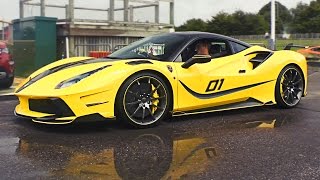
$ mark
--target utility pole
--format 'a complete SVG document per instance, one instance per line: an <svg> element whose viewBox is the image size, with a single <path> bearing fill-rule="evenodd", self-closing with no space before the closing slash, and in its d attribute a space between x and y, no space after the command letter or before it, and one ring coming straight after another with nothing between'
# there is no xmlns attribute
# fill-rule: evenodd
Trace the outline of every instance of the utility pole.
<svg viewBox="0 0 320 180"><path fill-rule="evenodd" d="M269 45L271 50L276 50L276 45L275 47L276 39L276 31L275 33L276 25L276 17L275 4L275 0L271 0L271 33Z"/></svg>

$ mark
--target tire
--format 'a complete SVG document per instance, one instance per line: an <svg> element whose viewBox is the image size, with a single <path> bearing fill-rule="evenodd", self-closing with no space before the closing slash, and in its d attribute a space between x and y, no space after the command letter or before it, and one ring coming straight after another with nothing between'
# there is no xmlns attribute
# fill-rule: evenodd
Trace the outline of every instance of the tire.
<svg viewBox="0 0 320 180"><path fill-rule="evenodd" d="M292 108L298 105L302 97L304 90L304 81L303 74L300 69L292 65L289 65L284 68L280 73L277 79L277 81L275 91L275 96L278 107L283 108Z"/></svg>
<svg viewBox="0 0 320 180"><path fill-rule="evenodd" d="M169 90L168 86L162 78L155 74L147 72L143 72L132 76L127 79L120 88L116 99L115 108L116 112L116 116L118 120L128 126L136 128L148 128L153 127L157 125L168 116L172 100L172 96Z"/></svg>
<svg viewBox="0 0 320 180"><path fill-rule="evenodd" d="M14 79L14 77L9 78L5 79L3 82L0 82L0 89L6 89L11 87L13 83Z"/></svg>

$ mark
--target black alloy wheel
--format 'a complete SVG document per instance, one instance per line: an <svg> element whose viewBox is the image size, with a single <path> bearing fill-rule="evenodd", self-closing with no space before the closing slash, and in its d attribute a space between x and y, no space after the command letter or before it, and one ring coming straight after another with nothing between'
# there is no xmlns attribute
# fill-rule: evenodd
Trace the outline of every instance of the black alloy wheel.
<svg viewBox="0 0 320 180"><path fill-rule="evenodd" d="M166 84L161 78L156 75L149 73L142 73L132 77L128 79L120 89L117 99L117 118L119 117L121 121L138 128L144 128L156 125L168 115L171 99L171 95L168 88Z"/></svg>
<svg viewBox="0 0 320 180"><path fill-rule="evenodd" d="M291 108L296 106L300 101L302 96L303 96L304 86L304 79L302 75L302 73L297 67L293 66L286 66L281 72L278 78L276 88L276 100L278 105L283 108Z"/></svg>

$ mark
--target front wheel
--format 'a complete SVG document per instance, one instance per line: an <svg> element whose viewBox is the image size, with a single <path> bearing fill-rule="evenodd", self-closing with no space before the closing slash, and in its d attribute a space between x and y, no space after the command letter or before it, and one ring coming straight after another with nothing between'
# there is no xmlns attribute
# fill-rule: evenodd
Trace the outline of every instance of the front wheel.
<svg viewBox="0 0 320 180"><path fill-rule="evenodd" d="M146 128L154 126L167 117L170 108L171 96L169 89L166 83L158 76L154 74L150 73L139 73L127 79L121 87L117 96L116 105L116 115L118 119L128 125L138 128Z"/></svg>
<svg viewBox="0 0 320 180"><path fill-rule="evenodd" d="M296 106L300 101L303 94L304 88L304 80L302 72L296 67L291 65L284 68L279 75L279 76L277 80L275 93L276 97L276 101L279 107L284 108L291 108Z"/></svg>

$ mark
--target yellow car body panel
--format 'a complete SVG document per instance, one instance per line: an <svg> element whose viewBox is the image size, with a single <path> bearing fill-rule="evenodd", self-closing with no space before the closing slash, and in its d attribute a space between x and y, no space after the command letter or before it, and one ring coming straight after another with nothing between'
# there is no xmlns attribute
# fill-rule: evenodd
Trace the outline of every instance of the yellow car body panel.
<svg viewBox="0 0 320 180"><path fill-rule="evenodd" d="M28 106L29 99L37 99L60 98L71 108L75 115L74 118L97 113L97 112L105 118L114 118L114 106L118 90L124 81L130 76L141 71L151 71L159 73L165 76L173 88L177 86L176 75L168 70L168 66L174 66L174 63L154 61L150 60L153 64L145 64L141 66L134 66L126 64L133 60L124 60L122 61L97 63L78 66L76 67L70 68L54 73L54 76L47 76L37 81L35 85L31 85L22 91L14 94L19 98L20 103L15 110L17 114L29 117L40 118L51 114L32 112ZM65 80L86 72L102 67L108 65L112 65L104 71L97 72L93 75L88 77L82 82L66 88L60 89L55 88L58 84ZM35 77L41 72L37 71L28 78L29 80ZM54 66L50 65L47 67L42 68L42 72L48 70ZM28 82L27 80L17 87L16 91ZM70 58L71 62L79 61L79 58ZM98 103L99 105L89 107L85 105ZM175 110L177 106L177 100L174 100L175 104L174 103ZM177 94L176 89L172 89L173 94ZM82 60L92 59L93 58L85 57ZM71 63L67 61L61 60L66 63ZM62 63L56 63L60 65Z"/></svg>
<svg viewBox="0 0 320 180"><path fill-rule="evenodd" d="M272 59L266 61L261 66L254 69L250 60L254 55L248 56L244 56L250 52L259 51L269 51L266 49L261 47L255 46L237 54L217 59L212 59L211 62L203 64L196 64L187 69L179 68L183 63L177 63L176 68L179 80L182 81L186 85L192 85L193 91L204 94L210 80L220 80L219 84L223 78L223 85L219 91L223 91L232 89L236 87L241 87L252 84L266 82L266 83L252 88L222 96L216 98L200 99L185 91L183 86L179 85L178 88L178 109L175 111L191 111L195 109L202 109L215 106L219 106L243 101L252 98L260 101L264 103L271 102L275 104L275 97L274 93L277 79L282 69L289 64L295 64L300 67L304 75L305 81L307 85L307 65L304 57L294 52L288 51L275 52ZM241 74L238 72L243 69L246 73Z"/></svg>

